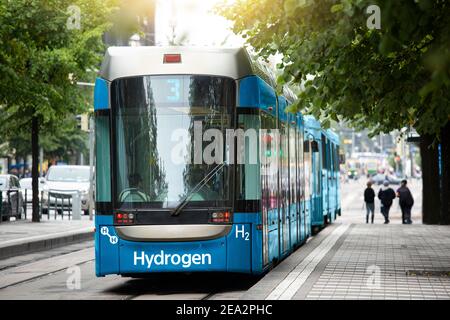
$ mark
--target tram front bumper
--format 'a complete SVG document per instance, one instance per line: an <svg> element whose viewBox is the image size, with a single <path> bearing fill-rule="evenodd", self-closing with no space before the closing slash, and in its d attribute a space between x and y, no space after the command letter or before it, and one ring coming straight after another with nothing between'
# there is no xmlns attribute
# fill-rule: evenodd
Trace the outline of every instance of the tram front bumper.
<svg viewBox="0 0 450 320"><path fill-rule="evenodd" d="M252 273L251 243L250 236L242 238L241 234L250 233L250 224L233 225L229 233L216 239L172 242L141 242L122 239L116 232L115 226L110 225L103 225L96 220L96 276L103 276L109 274L119 274L128 275L158 272L231 272Z"/></svg>

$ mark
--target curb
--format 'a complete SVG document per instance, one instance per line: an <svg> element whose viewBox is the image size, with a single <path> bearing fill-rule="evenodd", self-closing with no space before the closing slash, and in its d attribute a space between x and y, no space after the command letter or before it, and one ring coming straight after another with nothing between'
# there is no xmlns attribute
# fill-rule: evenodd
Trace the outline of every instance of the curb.
<svg viewBox="0 0 450 320"><path fill-rule="evenodd" d="M29 239L22 239L9 241L6 243L0 244L0 260L16 256L48 250L72 244L94 239L94 228L85 228L85 229L45 236L40 236Z"/></svg>

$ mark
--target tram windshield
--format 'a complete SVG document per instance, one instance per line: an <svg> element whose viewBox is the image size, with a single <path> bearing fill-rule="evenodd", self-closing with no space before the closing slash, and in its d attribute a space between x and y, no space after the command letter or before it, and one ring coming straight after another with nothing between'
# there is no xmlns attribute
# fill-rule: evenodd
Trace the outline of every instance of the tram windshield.
<svg viewBox="0 0 450 320"><path fill-rule="evenodd" d="M204 132L209 129L219 129L225 138L225 129L231 128L232 114L235 101L235 82L231 79L212 76L184 76L145 76L125 78L113 81L111 88L111 100L113 116L113 129L114 185L115 203L120 208L153 208L175 208L188 197L189 201L188 206L199 207L228 205L230 198L230 166L221 164L219 171L217 162L212 163L203 157L205 149L215 138L205 139ZM226 164L225 143L223 145L222 153ZM205 182L204 179L210 172L212 177Z"/></svg>

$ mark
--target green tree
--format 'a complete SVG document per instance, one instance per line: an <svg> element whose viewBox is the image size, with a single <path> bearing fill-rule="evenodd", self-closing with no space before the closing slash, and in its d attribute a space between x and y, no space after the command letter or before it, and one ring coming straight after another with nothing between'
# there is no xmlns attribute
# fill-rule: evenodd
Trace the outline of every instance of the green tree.
<svg viewBox="0 0 450 320"><path fill-rule="evenodd" d="M55 126L52 131L41 131L39 136L40 146L45 151L44 155L46 159L50 160L58 158L69 162L70 160L68 156L82 153L87 156L88 152L87 144L88 134L77 127L77 122L73 116L69 116L58 123L58 126ZM13 136L10 137L5 147L0 150L0 156L13 155L11 156L25 158L31 154L31 137L28 132L18 131L16 130Z"/></svg>
<svg viewBox="0 0 450 320"><path fill-rule="evenodd" d="M110 18L116 6L116 0L0 0L0 71L3 75L0 79L0 116L2 136L6 140L20 131L29 133L31 139L33 191L33 221L39 221L38 202L38 166L39 134L41 130L50 132L69 115L87 112L80 91L75 84L78 80L87 78L89 73L97 69L104 52L102 36L110 26Z"/></svg>
<svg viewBox="0 0 450 320"><path fill-rule="evenodd" d="M234 5L222 7L219 11L227 18L234 22L234 31L246 38L248 43L264 58L279 52L284 56L280 67L285 70L278 80L278 84L294 83L302 88L297 104L292 107L314 115L326 126L332 121L346 120L358 129L369 128L372 134L387 132L405 127L414 127L421 136L421 151L424 163L430 163L431 172L424 172L424 211L430 219L424 215L424 221L434 223L450 223L450 216L448 202L449 197L450 95L450 2L443 0L320 0L238 0ZM381 29L373 28L370 23L376 15L372 11L366 12L370 5L377 5L380 10ZM439 183L438 166L436 142L441 143L443 159L443 174ZM441 194L440 202L435 199L429 198ZM441 203L441 217L436 203ZM438 219L432 218L437 211Z"/></svg>

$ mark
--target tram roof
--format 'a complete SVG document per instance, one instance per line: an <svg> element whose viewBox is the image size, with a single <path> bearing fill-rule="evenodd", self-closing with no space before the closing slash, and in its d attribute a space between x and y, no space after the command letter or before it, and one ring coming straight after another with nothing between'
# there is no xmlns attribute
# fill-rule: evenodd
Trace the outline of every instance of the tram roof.
<svg viewBox="0 0 450 320"><path fill-rule="evenodd" d="M191 74L223 76L238 79L251 75L258 75L270 85L275 86L274 77L256 61L252 59L245 48L222 48L200 47L166 46L143 46L139 47L109 47L106 52L100 71L100 77L110 81L120 78L135 76L152 75L179 74ZM163 63L164 54L181 54L181 63Z"/></svg>
<svg viewBox="0 0 450 320"><path fill-rule="evenodd" d="M337 133L331 129L327 129L326 132L327 137L336 144L339 145L340 145L340 142L339 137Z"/></svg>
<svg viewBox="0 0 450 320"><path fill-rule="evenodd" d="M310 115L305 115L304 117L305 127L307 128L320 130L321 129L321 125L320 123L314 116Z"/></svg>

